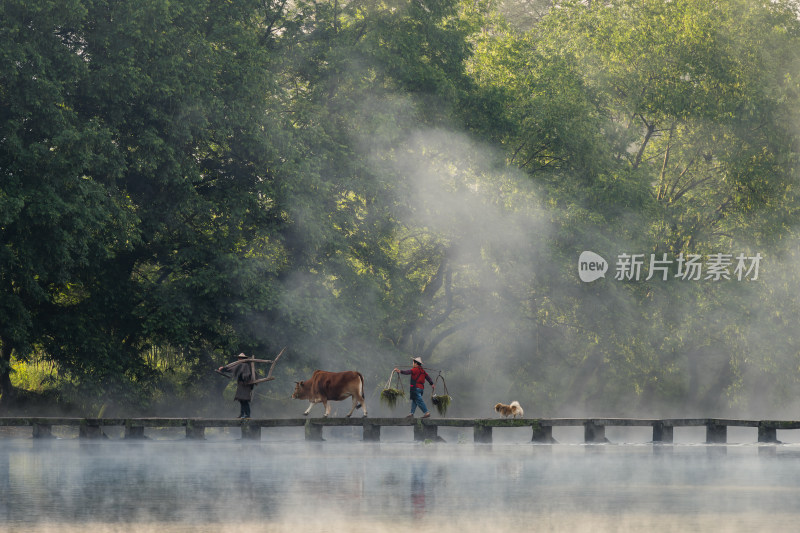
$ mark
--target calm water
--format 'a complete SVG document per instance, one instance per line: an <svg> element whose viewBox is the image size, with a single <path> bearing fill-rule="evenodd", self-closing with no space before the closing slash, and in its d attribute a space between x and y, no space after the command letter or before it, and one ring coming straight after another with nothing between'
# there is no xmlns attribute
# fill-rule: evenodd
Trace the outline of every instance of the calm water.
<svg viewBox="0 0 800 533"><path fill-rule="evenodd" d="M368 443L331 439L324 443L305 443L302 438L244 443L235 439L206 441L84 442L68 439L43 442L30 439L0 439L0 532L151 532L290 531L371 532L392 531L437 532L555 531L561 532L678 531L746 532L795 530L800 522L800 446L613 445L562 444L551 446L520 443L479 445L469 442L434 444L403 442Z"/></svg>

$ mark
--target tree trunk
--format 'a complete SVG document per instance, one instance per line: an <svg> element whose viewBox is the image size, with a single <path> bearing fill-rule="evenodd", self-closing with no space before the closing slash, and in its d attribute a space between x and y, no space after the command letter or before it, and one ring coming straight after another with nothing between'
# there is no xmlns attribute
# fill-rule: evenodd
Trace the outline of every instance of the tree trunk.
<svg viewBox="0 0 800 533"><path fill-rule="evenodd" d="M11 405L16 396L16 392L11 383L10 377L11 363L11 350L6 343L0 338L0 410Z"/></svg>

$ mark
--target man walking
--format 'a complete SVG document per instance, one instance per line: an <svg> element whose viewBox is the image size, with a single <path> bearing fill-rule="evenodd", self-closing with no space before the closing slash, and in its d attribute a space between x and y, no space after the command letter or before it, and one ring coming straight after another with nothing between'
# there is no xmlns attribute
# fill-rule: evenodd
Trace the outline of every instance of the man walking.
<svg viewBox="0 0 800 533"><path fill-rule="evenodd" d="M418 405L424 413L423 418L430 417L430 413L423 399L424 382L427 381L431 384L432 391L436 389L434 382L424 369L422 365L422 361L420 357L412 358L413 366L410 370L400 370L395 367L394 371L405 375L411 375L410 394L411 402L411 413L405 417L410 418L414 416L415 411Z"/></svg>

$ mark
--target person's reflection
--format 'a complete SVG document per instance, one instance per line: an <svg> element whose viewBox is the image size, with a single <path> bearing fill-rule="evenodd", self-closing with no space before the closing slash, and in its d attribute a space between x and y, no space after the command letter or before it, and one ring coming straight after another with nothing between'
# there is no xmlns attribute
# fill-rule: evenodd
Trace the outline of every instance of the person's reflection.
<svg viewBox="0 0 800 533"><path fill-rule="evenodd" d="M414 519L418 519L424 517L426 504L425 499L426 485L425 480L426 466L424 465L413 464L412 469L411 494L412 510Z"/></svg>
<svg viewBox="0 0 800 533"><path fill-rule="evenodd" d="M255 459L254 455L255 451L252 447L245 444L237 455L236 460L233 466L237 469L235 472L235 498L242 504L238 510L240 520L249 520L253 519L257 516L256 509L258 509L257 501L259 497L255 488L252 467Z"/></svg>
<svg viewBox="0 0 800 533"><path fill-rule="evenodd" d="M9 452L6 450L0 450L0 487L6 489L10 487L10 465Z"/></svg>

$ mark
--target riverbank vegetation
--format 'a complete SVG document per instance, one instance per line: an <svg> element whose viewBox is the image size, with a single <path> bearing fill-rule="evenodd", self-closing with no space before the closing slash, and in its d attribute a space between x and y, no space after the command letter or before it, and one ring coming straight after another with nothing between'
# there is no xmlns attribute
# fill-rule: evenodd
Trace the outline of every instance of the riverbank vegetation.
<svg viewBox="0 0 800 533"><path fill-rule="evenodd" d="M607 2L570 0L261 1L149 0L143 2L8 0L0 8L0 346L0 411L67 408L79 412L174 413L213 412L229 384L212 371L242 352L267 360L286 347L274 381L261 388L282 399L315 369L360 370L377 397L387 370L420 356L433 371L446 373L453 398L451 416L487 414L497 401L519 400L531 416L782 416L794 409L800 377L798 204L800 109L800 21L794 0L612 0ZM578 258L586 250L601 258L581 272Z"/></svg>

